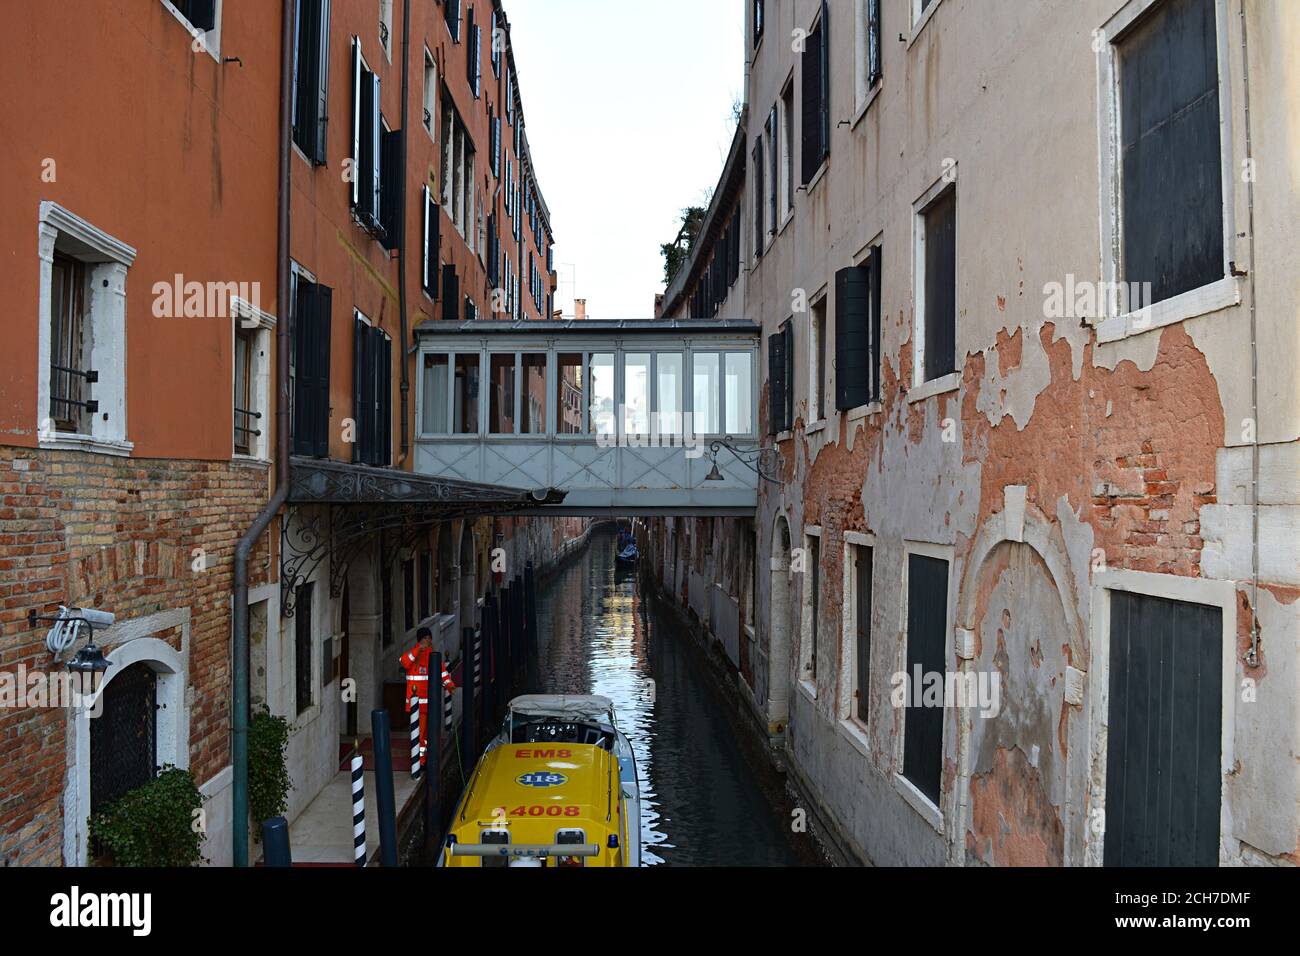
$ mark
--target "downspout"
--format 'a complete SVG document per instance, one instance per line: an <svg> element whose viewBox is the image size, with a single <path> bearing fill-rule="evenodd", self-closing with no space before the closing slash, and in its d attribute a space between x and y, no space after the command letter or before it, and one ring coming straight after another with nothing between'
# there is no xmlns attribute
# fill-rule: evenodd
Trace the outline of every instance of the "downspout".
<svg viewBox="0 0 1300 956"><path fill-rule="evenodd" d="M1247 31L1243 1L1239 6L1239 20L1241 29L1246 165L1249 174L1246 178L1248 205L1248 249L1249 255L1248 282L1250 290L1249 320L1251 363L1251 418L1254 430L1251 446L1251 523L1252 545L1251 623L1250 645L1246 658L1247 666L1257 667L1260 635L1258 592L1259 592L1260 526L1259 476L1260 470L1260 436L1258 381L1258 351L1256 305L1253 150L1251 133Z"/></svg>
<svg viewBox="0 0 1300 956"><path fill-rule="evenodd" d="M403 14L402 70L400 119L402 134L401 167L399 177L398 227L399 232L398 251L400 346L398 350L400 364L400 464L405 465L409 452L408 425L409 382L408 373L408 331L406 265L407 259L406 232L407 146L409 79L410 0L404 0Z"/></svg>
<svg viewBox="0 0 1300 956"><path fill-rule="evenodd" d="M290 457L288 388L289 382L290 189L292 76L293 68L294 0L282 0L282 28L278 175L277 241L276 410L275 487L272 497L240 539L235 550L232 607L233 670L232 811L233 866L248 866L248 799L249 648L248 571L249 558L259 538L288 498Z"/></svg>

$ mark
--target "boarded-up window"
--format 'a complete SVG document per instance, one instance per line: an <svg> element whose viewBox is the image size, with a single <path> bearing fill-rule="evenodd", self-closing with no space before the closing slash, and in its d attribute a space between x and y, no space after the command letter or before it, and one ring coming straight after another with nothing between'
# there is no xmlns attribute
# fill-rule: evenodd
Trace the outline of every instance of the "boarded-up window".
<svg viewBox="0 0 1300 956"><path fill-rule="evenodd" d="M1149 282L1151 302L1160 301L1222 278L1225 274L1218 62L1214 0L1166 0L1118 42L1119 74L1123 276L1126 284ZM1151 304L1129 303L1131 309Z"/></svg>

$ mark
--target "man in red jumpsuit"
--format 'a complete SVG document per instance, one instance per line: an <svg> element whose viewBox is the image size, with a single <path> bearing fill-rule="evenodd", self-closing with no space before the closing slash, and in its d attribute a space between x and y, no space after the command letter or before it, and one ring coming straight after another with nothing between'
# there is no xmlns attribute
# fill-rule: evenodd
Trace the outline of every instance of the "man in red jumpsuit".
<svg viewBox="0 0 1300 956"><path fill-rule="evenodd" d="M427 720L429 696L429 663L433 645L433 638L430 628L420 627L417 632L417 643L401 657L400 664L406 673L406 708L408 715L414 707L419 707L420 755L422 759L427 749Z"/></svg>

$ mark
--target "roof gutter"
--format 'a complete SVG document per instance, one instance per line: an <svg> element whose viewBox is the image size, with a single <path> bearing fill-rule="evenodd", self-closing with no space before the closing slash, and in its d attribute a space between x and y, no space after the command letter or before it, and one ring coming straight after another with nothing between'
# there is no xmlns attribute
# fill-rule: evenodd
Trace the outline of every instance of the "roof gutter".
<svg viewBox="0 0 1300 956"><path fill-rule="evenodd" d="M277 229L276 419L275 484L273 495L240 539L235 549L232 606L233 665L232 670L232 814L233 866L248 866L249 795L248 790L249 656L248 567L252 550L288 497L290 456L288 391L289 381L290 189L292 76L293 72L294 0L282 0L282 28L280 94Z"/></svg>

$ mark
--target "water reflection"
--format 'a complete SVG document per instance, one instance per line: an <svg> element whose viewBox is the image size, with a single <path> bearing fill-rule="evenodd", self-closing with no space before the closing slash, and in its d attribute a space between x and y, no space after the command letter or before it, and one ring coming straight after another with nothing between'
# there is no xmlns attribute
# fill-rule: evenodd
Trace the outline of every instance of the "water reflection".
<svg viewBox="0 0 1300 956"><path fill-rule="evenodd" d="M643 858L645 865L796 865L798 861L785 836L786 821L779 818L760 789L736 743L721 700L701 672L702 660L677 623L643 600L635 574L615 569L613 532L600 529L585 554L564 570L539 593L539 691L553 693L598 693L614 700L620 725L634 746L641 786Z"/></svg>

